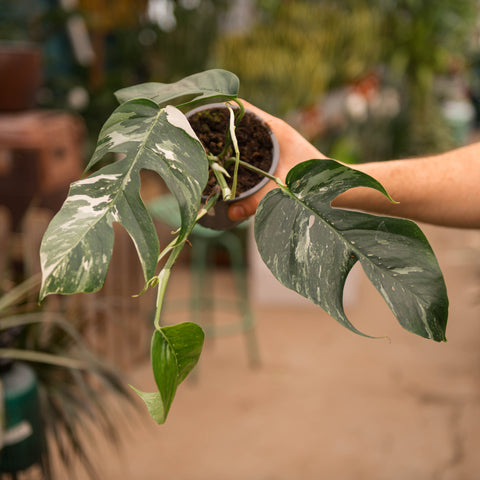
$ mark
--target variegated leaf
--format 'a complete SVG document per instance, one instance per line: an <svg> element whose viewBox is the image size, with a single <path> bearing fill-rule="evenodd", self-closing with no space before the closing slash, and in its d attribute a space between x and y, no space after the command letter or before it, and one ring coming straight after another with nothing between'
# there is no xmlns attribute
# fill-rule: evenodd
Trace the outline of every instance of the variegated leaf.
<svg viewBox="0 0 480 480"><path fill-rule="evenodd" d="M261 256L274 275L280 282L319 305L334 318L351 330L360 333L346 317L343 306L343 292L346 278L354 264L359 261L369 279L381 294L402 326L413 333L438 341L444 341L448 310L448 299L442 274L430 245L417 225L405 219L377 216L355 211L348 211L331 207L331 201L344 191L359 186L373 188L386 195L385 190L377 181L367 175L332 160L311 160L293 167L286 179L287 189L277 189L268 193L259 206L255 219L255 237Z"/></svg>
<svg viewBox="0 0 480 480"><path fill-rule="evenodd" d="M120 103L136 98L148 98L154 101L161 106L167 104L180 106L188 104L190 106L206 103L212 103L237 98L239 87L239 79L235 74L221 69L212 69L186 77L177 82L168 84L155 82L149 82L121 89L114 93Z"/></svg>
<svg viewBox="0 0 480 480"><path fill-rule="evenodd" d="M179 235L182 239L194 224L208 173L208 163L204 150L183 114L173 106L161 108L149 99L139 99L127 102L118 107L103 127L99 137L97 148L87 168L92 168L108 153L122 154L122 158L102 168L92 175L72 184L66 201L47 229L41 245L42 283L40 298L51 293L72 293L97 291L103 284L113 249L113 221L122 224L132 238L138 253L146 281L153 275L157 264L159 246L153 223L140 196L140 169L150 169L160 174L177 199L180 209L182 223Z"/></svg>

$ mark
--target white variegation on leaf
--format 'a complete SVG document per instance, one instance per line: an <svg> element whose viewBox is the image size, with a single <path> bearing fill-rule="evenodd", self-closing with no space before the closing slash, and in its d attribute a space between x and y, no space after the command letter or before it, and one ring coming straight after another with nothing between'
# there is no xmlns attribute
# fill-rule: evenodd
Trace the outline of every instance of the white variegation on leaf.
<svg viewBox="0 0 480 480"><path fill-rule="evenodd" d="M113 248L113 221L122 224L132 238L138 253L146 281L153 275L157 265L159 248L157 235L151 218L140 196L140 170L145 169L153 170L161 176L176 198L179 205L182 223L179 235L180 240L189 232L195 221L208 175L208 162L203 148L183 114L173 106L162 108L146 98L127 102L118 107L107 121L100 133L97 147L87 169L94 167L109 153L123 154L121 158L102 168L89 177L73 183L66 201L49 226L41 244L41 261L43 277L40 299L50 293L96 292L103 285Z"/></svg>
<svg viewBox="0 0 480 480"><path fill-rule="evenodd" d="M417 225L408 220L372 215L361 212L332 208L331 203L334 198L348 189L361 186L375 189L387 195L382 186L368 175L331 160L311 160L295 166L289 173L286 180L287 189L275 189L266 195L258 208L255 220L255 236L261 257L280 282L319 305L329 314L352 331L360 333L346 317L343 306L343 292L346 278L355 263L359 261L369 279L381 294L402 326L413 333L438 341L444 341L448 310L448 299L442 274L430 245Z"/></svg>

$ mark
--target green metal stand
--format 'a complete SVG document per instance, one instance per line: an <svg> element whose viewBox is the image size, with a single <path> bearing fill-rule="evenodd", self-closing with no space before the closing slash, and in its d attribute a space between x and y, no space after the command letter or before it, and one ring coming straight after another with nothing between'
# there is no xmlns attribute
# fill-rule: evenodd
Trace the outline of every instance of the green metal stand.
<svg viewBox="0 0 480 480"><path fill-rule="evenodd" d="M249 301L247 277L247 267L241 235L246 229L248 224L244 223L233 230L219 231L206 228L199 225L195 226L190 236L191 246L191 292L189 302L190 320L202 326L207 337L216 337L243 333L245 338L249 363L253 367L260 365L260 358L258 344L255 331L255 320ZM209 260L212 254L221 249L226 252L231 270L235 281L236 297L233 301L220 297L214 297L210 289L209 275L212 274ZM153 218L167 224L174 230L180 227L180 217L175 199L168 194L151 201L148 207ZM234 312L239 320L217 325L213 319L215 310ZM181 307L186 306L183 301Z"/></svg>

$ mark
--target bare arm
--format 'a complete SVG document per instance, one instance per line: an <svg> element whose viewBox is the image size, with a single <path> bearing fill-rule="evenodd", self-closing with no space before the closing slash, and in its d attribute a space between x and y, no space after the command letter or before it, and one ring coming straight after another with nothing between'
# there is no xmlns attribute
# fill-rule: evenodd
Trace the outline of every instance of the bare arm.
<svg viewBox="0 0 480 480"><path fill-rule="evenodd" d="M353 167L374 177L384 186L391 196L399 204L393 204L377 191L367 188L355 188L339 196L334 202L334 206L368 211L374 213L403 217L418 221L451 227L480 228L480 142L439 155L420 158L361 164ZM280 162L276 175L284 180L288 170L298 163L309 159L326 158L295 130L282 120L273 117L245 102L248 108L259 114L270 126L278 138L280 149ZM231 206L228 212L233 221L246 218L254 213L261 198L275 185L271 181L267 186L251 198Z"/></svg>

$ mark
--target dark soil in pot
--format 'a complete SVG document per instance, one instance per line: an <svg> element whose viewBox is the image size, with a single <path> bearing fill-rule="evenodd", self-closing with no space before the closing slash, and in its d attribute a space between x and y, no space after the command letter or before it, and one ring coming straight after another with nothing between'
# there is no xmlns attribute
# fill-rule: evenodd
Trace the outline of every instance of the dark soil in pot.
<svg viewBox="0 0 480 480"><path fill-rule="evenodd" d="M239 147L240 159L268 173L272 165L273 151L273 145L270 129L263 121L251 112L246 111L235 131ZM207 110L203 110L195 113L189 117L189 122L208 153L215 155L220 154L224 147L226 133L229 127L229 111L225 108L217 107ZM241 195L257 185L265 177L240 166L238 174L237 187L237 195ZM204 195L210 195L215 184L215 177L211 173ZM233 178L234 165L233 163L225 168ZM235 156L233 151L230 156ZM231 184L231 179L226 179Z"/></svg>

